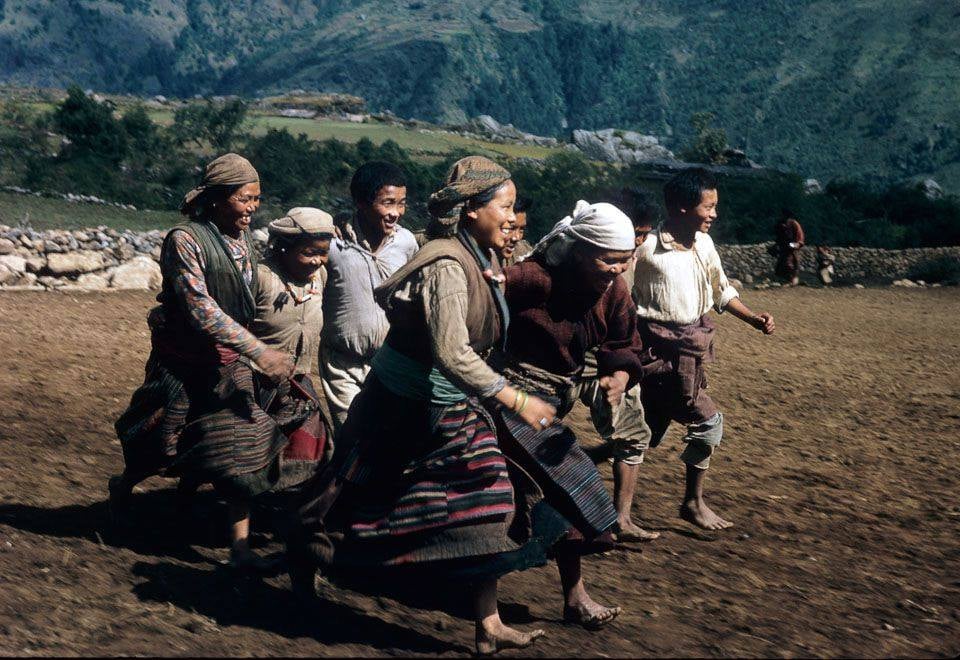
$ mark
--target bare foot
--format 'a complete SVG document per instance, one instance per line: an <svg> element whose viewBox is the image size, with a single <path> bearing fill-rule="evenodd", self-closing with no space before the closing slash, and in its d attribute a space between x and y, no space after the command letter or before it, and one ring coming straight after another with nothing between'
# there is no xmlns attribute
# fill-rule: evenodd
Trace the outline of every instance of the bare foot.
<svg viewBox="0 0 960 660"><path fill-rule="evenodd" d="M656 539L660 537L660 533L655 531L648 531L638 526L629 520L619 522L620 531L615 535L618 542L636 541L643 542L648 542Z"/></svg>
<svg viewBox="0 0 960 660"><path fill-rule="evenodd" d="M528 647L545 634L544 630L538 629L528 632L522 632L504 625L501 621L487 627L478 623L476 627L476 654L480 656L489 656L506 649Z"/></svg>
<svg viewBox="0 0 960 660"><path fill-rule="evenodd" d="M612 621L621 613L622 608L618 606L606 607L599 604L587 597L587 599L573 605L564 606L563 618L565 622L578 624L589 630L598 630Z"/></svg>
<svg viewBox="0 0 960 660"><path fill-rule="evenodd" d="M733 523L722 518L714 512L703 502L691 501L687 501L681 505L679 514L682 519L696 526L709 530L716 530L725 529L733 526Z"/></svg>

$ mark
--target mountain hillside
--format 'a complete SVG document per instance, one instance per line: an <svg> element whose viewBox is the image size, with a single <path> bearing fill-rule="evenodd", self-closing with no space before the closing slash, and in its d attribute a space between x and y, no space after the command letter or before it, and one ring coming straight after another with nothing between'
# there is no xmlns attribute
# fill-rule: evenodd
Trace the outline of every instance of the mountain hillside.
<svg viewBox="0 0 960 660"><path fill-rule="evenodd" d="M822 0L400 0L0 0L0 82L61 87L73 82L100 90L185 96L209 93L255 95L297 88L347 92L366 97L371 108L437 121L457 121L483 112L534 133L563 135L573 128L621 127L655 134L676 151L689 140L691 113L712 110L734 144L762 163L822 178L876 177L888 180L931 174L949 190L960 193L960 4L946 0L860 0L851 3Z"/></svg>

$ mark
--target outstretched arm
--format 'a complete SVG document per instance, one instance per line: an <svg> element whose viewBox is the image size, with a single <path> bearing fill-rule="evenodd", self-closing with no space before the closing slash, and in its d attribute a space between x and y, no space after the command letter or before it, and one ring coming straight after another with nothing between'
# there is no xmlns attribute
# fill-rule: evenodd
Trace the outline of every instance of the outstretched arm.
<svg viewBox="0 0 960 660"><path fill-rule="evenodd" d="M768 335L775 331L775 325L773 317L769 313L763 312L755 315L738 297L730 300L725 307L725 311L728 311L735 316L748 324Z"/></svg>

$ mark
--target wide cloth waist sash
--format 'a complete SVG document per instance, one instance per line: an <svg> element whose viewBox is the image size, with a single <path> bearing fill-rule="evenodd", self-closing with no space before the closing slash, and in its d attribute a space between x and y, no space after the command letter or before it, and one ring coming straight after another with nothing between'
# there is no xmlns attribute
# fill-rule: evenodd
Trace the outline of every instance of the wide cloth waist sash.
<svg viewBox="0 0 960 660"><path fill-rule="evenodd" d="M595 465L579 445L572 430L559 422L539 432L528 425L516 414L497 404L491 411L495 419L500 447L505 456L519 465L528 473L542 490L546 501L562 515L588 540L594 539L613 526L617 517L615 508ZM553 397L539 394L553 405L561 403Z"/></svg>

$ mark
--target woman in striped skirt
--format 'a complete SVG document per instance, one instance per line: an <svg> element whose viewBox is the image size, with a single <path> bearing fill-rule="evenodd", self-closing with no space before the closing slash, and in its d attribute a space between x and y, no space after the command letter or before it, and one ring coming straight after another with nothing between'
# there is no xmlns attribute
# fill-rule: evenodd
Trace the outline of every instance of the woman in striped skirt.
<svg viewBox="0 0 960 660"><path fill-rule="evenodd" d="M513 538L514 494L507 463L498 446L492 420L480 401L492 400L517 410L523 423L539 429L553 423L553 406L519 392L486 364L483 357L493 346L501 344L508 324L506 304L491 271L499 269L490 249L501 247L512 229L515 188L508 171L485 158L469 157L456 162L443 189L431 196L432 240L375 292L392 325L385 343L373 359L372 370L351 407L338 442L335 483L336 503L329 509L330 496L320 493L301 510L301 519L322 520L327 529L344 533L331 559L336 566L384 566L428 571L430 580L473 584L477 653L527 646L544 633L540 630L522 632L503 625L497 608L497 582L500 575L545 562L545 549L565 531L560 525L551 532L540 526L532 539ZM291 560L295 565L304 555L291 546Z"/></svg>
<svg viewBox="0 0 960 660"><path fill-rule="evenodd" d="M153 475L180 477L192 485L209 481L230 503L234 561L240 564L253 559L244 542L247 526L247 502L277 485L280 477L280 454L288 440L279 427L257 402L251 362L268 378L283 383L294 373L294 362L287 353L269 347L248 329L256 313L257 259L249 233L252 214L260 207L260 178L250 162L236 154L227 154L208 163L202 183L186 195L180 208L187 221L170 230L161 249L162 290L148 319L152 346L144 381L115 425L123 449L125 469L109 483L111 513L120 518L128 507L133 486Z"/></svg>

